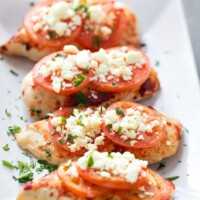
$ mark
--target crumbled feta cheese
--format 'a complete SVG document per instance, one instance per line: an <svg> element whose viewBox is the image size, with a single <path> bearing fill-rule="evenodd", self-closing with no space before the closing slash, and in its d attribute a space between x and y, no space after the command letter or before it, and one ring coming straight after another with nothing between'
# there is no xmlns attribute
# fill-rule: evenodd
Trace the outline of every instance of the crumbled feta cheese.
<svg viewBox="0 0 200 200"><path fill-rule="evenodd" d="M102 23L104 19L106 16L104 12L105 11L103 11L101 6L96 5L94 6L90 6L88 10L89 15L90 17L90 21L98 24Z"/></svg>
<svg viewBox="0 0 200 200"><path fill-rule="evenodd" d="M86 153L85 152L84 156L78 159L78 165L82 170L86 170L88 167L88 159L92 156L94 162L92 166L89 168L95 169L95 172L99 174L100 176L108 178L111 177L120 177L126 180L127 182L134 183L137 181L139 173L140 173L143 167L147 167L148 162L146 161L135 159L134 155L128 152L124 152L123 154L119 153L114 153L114 152L110 154L111 156L106 152L90 151Z"/></svg>
<svg viewBox="0 0 200 200"><path fill-rule="evenodd" d="M106 111L107 112L103 115L103 119L106 125L111 124L112 126L110 130L111 132L112 130L112 134L119 134L119 129L120 131L120 137L124 140L126 140L131 139L130 143L133 147L137 140L144 140L143 132L147 132L152 133L154 127L158 126L162 126L162 122L158 120L157 119L149 122L148 119L147 114L142 112L141 109L133 108L124 109L123 112L127 114L126 115L120 118L118 114L117 116L117 112L115 109Z"/></svg>
<svg viewBox="0 0 200 200"><path fill-rule="evenodd" d="M73 45L65 45L63 49L65 53L73 54L77 54L79 51L77 47Z"/></svg>
<svg viewBox="0 0 200 200"><path fill-rule="evenodd" d="M64 36L69 37L74 30L77 26L81 25L82 21L82 20L81 16L74 11L72 5L66 2L56 2L49 6L43 6L38 9L37 17L36 15L32 17L32 21L35 23L34 27L34 31L37 32L45 26L45 30L53 31L56 35L60 37Z"/></svg>
<svg viewBox="0 0 200 200"><path fill-rule="evenodd" d="M76 54L61 54L59 53L54 57L43 64L42 65L39 72L44 78L51 76L53 90L57 93L59 93L61 89L63 89L68 88L73 86L72 81L76 79L79 74L83 74L85 68L86 69L90 65L89 52L90 51L81 51L80 53ZM67 49L69 52L70 50L75 51L76 49L72 46Z"/></svg>
<svg viewBox="0 0 200 200"><path fill-rule="evenodd" d="M89 108L85 109L87 110L82 111L78 109L74 109L73 111L73 115L70 115L67 119L66 117L66 121L63 125L62 118L60 117L52 117L51 122L56 128L61 127L62 127L59 131L62 137L60 138L66 138L65 141L68 147L71 151L71 152L75 152L83 148L96 150L99 146L104 144L105 137L104 133L101 132L102 116L101 117L102 110L99 109L95 111Z"/></svg>
<svg viewBox="0 0 200 200"><path fill-rule="evenodd" d="M141 53L137 51L128 51L127 53L114 50L107 52L105 50L101 49L97 52L92 54L92 59L99 63L98 65L93 66L94 70L94 77L92 77L92 80L98 80L102 82L107 82L111 80L115 81L115 82L119 81L120 76L124 81L128 81L131 80L134 75L133 72L133 68L135 67L142 68L142 67L145 62Z"/></svg>
<svg viewBox="0 0 200 200"><path fill-rule="evenodd" d="M81 51L77 54L76 60L77 64L79 67L85 69L83 68L88 68L89 66L89 59L90 61L89 56L89 51L85 50Z"/></svg>

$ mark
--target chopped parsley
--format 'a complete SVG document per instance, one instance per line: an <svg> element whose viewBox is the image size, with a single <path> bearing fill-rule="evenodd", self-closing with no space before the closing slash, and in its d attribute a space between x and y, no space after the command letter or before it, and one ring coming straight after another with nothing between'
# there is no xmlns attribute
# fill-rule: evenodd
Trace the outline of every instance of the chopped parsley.
<svg viewBox="0 0 200 200"><path fill-rule="evenodd" d="M170 177L166 178L167 180L172 181L176 180L181 177L179 176L172 176L174 177Z"/></svg>
<svg viewBox="0 0 200 200"><path fill-rule="evenodd" d="M78 76L77 74L77 79L74 80L74 86L77 87L85 80L85 76L81 74L79 74Z"/></svg>
<svg viewBox="0 0 200 200"><path fill-rule="evenodd" d="M99 37L97 36L95 36L93 40L93 45L94 47L98 47L98 49L101 45L101 41Z"/></svg>
<svg viewBox="0 0 200 200"><path fill-rule="evenodd" d="M112 83L112 86L118 87L119 85L115 83Z"/></svg>
<svg viewBox="0 0 200 200"><path fill-rule="evenodd" d="M15 134L20 132L21 130L22 129L18 126L14 125L13 126L9 126L8 129L7 133L9 137L11 135L15 137Z"/></svg>
<svg viewBox="0 0 200 200"><path fill-rule="evenodd" d="M89 68L87 68L89 67L85 68L83 72L84 74L88 74L89 72Z"/></svg>
<svg viewBox="0 0 200 200"><path fill-rule="evenodd" d="M16 167L10 162L5 160L2 160L2 164L7 167L9 168L13 168L12 169Z"/></svg>
<svg viewBox="0 0 200 200"><path fill-rule="evenodd" d="M60 144L64 144L66 142L61 138L58 140Z"/></svg>
<svg viewBox="0 0 200 200"><path fill-rule="evenodd" d="M30 2L30 6L32 7L36 4L34 2Z"/></svg>
<svg viewBox="0 0 200 200"><path fill-rule="evenodd" d="M35 163L31 154L27 152L23 152L22 154L30 158L30 166L33 170L36 166L36 163Z"/></svg>
<svg viewBox="0 0 200 200"><path fill-rule="evenodd" d="M19 76L19 74L13 70L9 70L11 71L9 72L15 76Z"/></svg>
<svg viewBox="0 0 200 200"><path fill-rule="evenodd" d="M68 142L71 142L72 139L77 139L79 137L77 135L73 136L70 134L68 134L67 139Z"/></svg>
<svg viewBox="0 0 200 200"><path fill-rule="evenodd" d="M5 59L1 56L0 55L0 60L3 61Z"/></svg>
<svg viewBox="0 0 200 200"><path fill-rule="evenodd" d="M58 165L56 165L48 164L48 162L44 160L38 160L38 162L40 165L40 167L36 169L37 172L41 172L45 169L49 171L49 173L53 172L54 171L58 168Z"/></svg>
<svg viewBox="0 0 200 200"><path fill-rule="evenodd" d="M87 167L89 167L93 166L94 162L93 157L91 155L88 160Z"/></svg>
<svg viewBox="0 0 200 200"><path fill-rule="evenodd" d="M54 31L48 30L48 34L50 38L51 39L55 39L56 37L56 33Z"/></svg>
<svg viewBox="0 0 200 200"><path fill-rule="evenodd" d="M75 103L80 104L82 104L86 106L90 106L88 105L90 104L88 99L82 92L78 92L77 95L77 102Z"/></svg>
<svg viewBox="0 0 200 200"><path fill-rule="evenodd" d="M115 110L117 114L123 116L124 117L125 116L123 110L117 107L116 106Z"/></svg>
<svg viewBox="0 0 200 200"><path fill-rule="evenodd" d="M10 149L8 145L9 144L7 144L3 147L4 151L9 151Z"/></svg>
<svg viewBox="0 0 200 200"><path fill-rule="evenodd" d="M160 64L159 60L158 62L157 60L155 63L155 66L159 66Z"/></svg>
<svg viewBox="0 0 200 200"><path fill-rule="evenodd" d="M29 181L32 181L33 179L33 175L34 175L30 168L30 166L28 164L21 161L18 161L19 176L17 177L12 177L20 183L25 183Z"/></svg>
<svg viewBox="0 0 200 200"><path fill-rule="evenodd" d="M39 117L42 111L38 109L30 109L30 111L32 115L37 115L35 116Z"/></svg>
<svg viewBox="0 0 200 200"><path fill-rule="evenodd" d="M49 148L45 148L44 150L47 155L47 159L49 157L51 157L51 150Z"/></svg>
<svg viewBox="0 0 200 200"><path fill-rule="evenodd" d="M113 155L109 154L108 153L108 157L113 159Z"/></svg>
<svg viewBox="0 0 200 200"><path fill-rule="evenodd" d="M62 54L58 53L58 55L57 53L55 57L60 57L67 58L68 56L68 54Z"/></svg>
<svg viewBox="0 0 200 200"><path fill-rule="evenodd" d="M56 131L56 128L55 128L51 131L51 135L54 135Z"/></svg>
<svg viewBox="0 0 200 200"><path fill-rule="evenodd" d="M109 130L112 128L112 124L108 124L106 127L108 131Z"/></svg>
<svg viewBox="0 0 200 200"><path fill-rule="evenodd" d="M183 127L185 132L188 134L189 134L189 131L185 126Z"/></svg>
<svg viewBox="0 0 200 200"><path fill-rule="evenodd" d="M121 133L122 129L121 125L120 127L119 125L117 132L119 135Z"/></svg>
<svg viewBox="0 0 200 200"><path fill-rule="evenodd" d="M5 109L5 115L6 113L7 117L11 117L11 113L7 111L9 110Z"/></svg>
<svg viewBox="0 0 200 200"><path fill-rule="evenodd" d="M80 10L84 10L82 11L87 12L88 11L88 7L82 4L78 3L76 3L73 8L74 11L76 12Z"/></svg>
<svg viewBox="0 0 200 200"><path fill-rule="evenodd" d="M165 167L167 166L163 163L158 163L159 165L157 169L155 170L160 170L164 168Z"/></svg>
<svg viewBox="0 0 200 200"><path fill-rule="evenodd" d="M64 123L66 123L66 118L63 116L61 116L61 121Z"/></svg>

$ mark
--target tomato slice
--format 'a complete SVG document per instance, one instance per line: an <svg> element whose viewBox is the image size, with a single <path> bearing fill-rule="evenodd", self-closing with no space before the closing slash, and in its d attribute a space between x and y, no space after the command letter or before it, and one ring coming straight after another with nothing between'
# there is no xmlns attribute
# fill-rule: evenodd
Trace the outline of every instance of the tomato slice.
<svg viewBox="0 0 200 200"><path fill-rule="evenodd" d="M173 183L168 181L163 178L158 174L154 171L150 169L147 169L147 176L149 180L152 184L150 185L151 184L144 185L144 187L145 191L152 195L149 195L149 196L144 193L140 192L140 195L144 195L142 197L143 200L170 200L172 199L172 195L175 188L174 184ZM137 194L133 191L129 190L131 191L117 191L116 194L120 196L123 200L137 200L139 199L138 194Z"/></svg>
<svg viewBox="0 0 200 200"><path fill-rule="evenodd" d="M35 21L34 23L32 19L36 16L37 18L38 14L38 10L43 7L49 7L53 5L54 3L59 2L66 2L68 1L62 0L53 0L55 1L50 0L46 0L39 3L35 6L32 9L26 16L24 22L24 26L26 30L28 37L40 47L43 48L47 47L48 48L52 48L55 50L60 50L64 45L68 44L73 41L77 38L81 31L82 25L76 26L76 28L72 31L70 36L68 37L63 36L61 37L51 37L52 34L55 35L55 33L51 32L51 34L46 30L43 28L40 30L36 32L34 29ZM49 34L51 38L47 39L47 37ZM69 2L69 6L71 6L72 3ZM70 20L67 20L67 22L70 22Z"/></svg>
<svg viewBox="0 0 200 200"><path fill-rule="evenodd" d="M87 19L84 20L81 33L77 40L79 44L85 48L93 50L97 50L100 48L107 48L119 45L121 41L124 31L125 31L127 22L125 12L123 9L117 9L113 7L113 2L109 1L101 5L103 10L106 14L107 17L111 12L114 12L115 17L114 22L111 28L112 30L112 32L107 39L103 39L101 35L96 35L94 34L94 30L86 30L85 28L89 20ZM99 25L101 26L105 25L103 24ZM106 20L104 23L106 24Z"/></svg>
<svg viewBox="0 0 200 200"><path fill-rule="evenodd" d="M120 177L111 177L107 178L100 176L97 172L96 174L95 170L90 168L91 169L83 170L79 168L81 167L77 167L79 175L85 180L96 185L98 185L102 187L113 189L124 190L131 190L138 191L138 188L145 184L147 184L148 180L144 176L140 175L147 170L146 169L142 169L138 176L138 178L137 182L133 183L134 184L129 183L124 179Z"/></svg>
<svg viewBox="0 0 200 200"><path fill-rule="evenodd" d="M56 128L52 125L51 120L53 117L52 115L48 120L49 129L52 134L53 140L54 143L58 146L59 146L66 151L72 154L78 156L82 156L85 152L89 151L87 149L83 147L79 150L74 152L71 152L71 150L65 141L67 139L63 137L60 132L56 132L55 129ZM62 117L67 118L71 115L73 115L73 108L71 107L65 107L67 108L62 108L62 110L55 111L53 114L55 116L64 116ZM98 145L98 151L105 151L110 145L110 141L109 139L105 137L103 145ZM70 138L70 142L73 143L74 139L72 138ZM86 109L87 108L82 108L82 110ZM59 142L62 140L64 142ZM98 134L96 137L99 136Z"/></svg>
<svg viewBox="0 0 200 200"><path fill-rule="evenodd" d="M122 136L123 132L118 133L112 130L112 127L110 128L106 125L105 120L102 124L102 129L106 136L117 145L127 147L131 149L144 148L146 148L154 146L157 144L164 138L165 134L165 126L161 123L163 122L162 115L151 109L150 108L136 103L130 102L121 101L113 104L105 110L104 114L108 111L114 110L118 109L122 114L123 112L123 116L120 116L120 120L125 116L126 118L127 114L127 109L131 108L135 110L136 109L137 111L139 107L141 108L142 106L142 111L141 109L139 113L147 115L147 121L145 122L150 122L155 120L159 122L160 125L157 125L152 128L152 132L146 132L138 131L138 129L135 129L135 130L137 134L137 130L141 136L142 137L139 137L144 139L139 139L138 137L131 139L129 138L125 140ZM137 141L133 144L132 141Z"/></svg>
<svg viewBox="0 0 200 200"><path fill-rule="evenodd" d="M78 175L77 168L75 163L73 163L69 166L61 165L58 169L58 174L61 179L62 180L65 187L75 194L76 194L80 197L91 198L95 198L104 195L109 192L109 190L105 188L97 186L96 186L93 184L84 180L80 177Z"/></svg>
<svg viewBox="0 0 200 200"><path fill-rule="evenodd" d="M125 80L121 77L115 77L114 79L110 80L108 79L109 73L106 77L107 81L105 82L103 82L99 80L94 80L92 81L92 85L98 90L106 92L120 92L129 91L134 89L140 86L146 81L149 76L151 71L151 67L150 62L146 55L141 51L135 48L131 47L127 47L127 48L124 52L123 48L119 47L115 47L117 48L108 49L107 51L108 53L113 50L126 53L129 51L135 51L140 53L145 62L142 66L141 68L135 67L135 65L130 65L132 74L132 79L130 80ZM94 76L95 72L93 68L92 72L92 76Z"/></svg>
<svg viewBox="0 0 200 200"><path fill-rule="evenodd" d="M63 87L59 90L61 91L57 93L53 88L51 77L52 74L51 74L47 77L43 77L43 76L40 72L42 67L44 67L44 64L51 60L55 59L58 56L67 56L67 54L62 51L58 51L60 52L53 53L45 57L36 64L33 69L33 75L34 83L39 86L52 93L57 94L64 95L68 95L73 94L78 92L83 88L89 83L90 70L86 73L83 71L85 70L78 67L77 68L79 72L79 74L71 81L64 80L65 83L67 84L71 84L71 86L69 87L63 88ZM77 87L75 80L79 75L85 78L84 79ZM59 78L59 75L58 76Z"/></svg>

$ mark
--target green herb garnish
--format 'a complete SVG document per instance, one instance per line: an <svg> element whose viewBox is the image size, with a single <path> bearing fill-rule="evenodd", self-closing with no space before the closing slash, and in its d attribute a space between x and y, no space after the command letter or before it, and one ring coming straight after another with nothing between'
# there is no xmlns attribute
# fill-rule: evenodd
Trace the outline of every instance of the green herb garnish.
<svg viewBox="0 0 200 200"><path fill-rule="evenodd" d="M160 170L164 168L165 167L167 166L163 163L158 163L159 165L157 169L155 170Z"/></svg>
<svg viewBox="0 0 200 200"><path fill-rule="evenodd" d="M36 4L34 2L30 2L30 6L32 7Z"/></svg>
<svg viewBox="0 0 200 200"><path fill-rule="evenodd" d="M113 155L109 154L108 153L108 157L113 159Z"/></svg>
<svg viewBox="0 0 200 200"><path fill-rule="evenodd" d="M73 137L71 134L68 134L67 136L67 140L70 144Z"/></svg>
<svg viewBox="0 0 200 200"><path fill-rule="evenodd" d="M101 45L101 41L99 37L97 36L95 36L93 40L93 45L94 47L98 47L98 49Z"/></svg>
<svg viewBox="0 0 200 200"><path fill-rule="evenodd" d="M42 111L38 109L30 109L30 111L32 115L37 115L35 116L39 117Z"/></svg>
<svg viewBox="0 0 200 200"><path fill-rule="evenodd" d="M45 148L44 150L47 155L47 159L49 157L51 157L51 150L49 148Z"/></svg>
<svg viewBox="0 0 200 200"><path fill-rule="evenodd" d="M56 128L55 128L51 131L51 135L54 135L56 131Z"/></svg>
<svg viewBox="0 0 200 200"><path fill-rule="evenodd" d="M10 168L15 168L15 167L11 162L4 160L2 160L2 164L7 167Z"/></svg>
<svg viewBox="0 0 200 200"><path fill-rule="evenodd" d="M81 74L79 74L78 76L77 74L77 79L74 80L74 84L75 82L74 86L77 87L85 80L85 76Z"/></svg>
<svg viewBox="0 0 200 200"><path fill-rule="evenodd" d="M112 124L108 124L106 127L108 131L109 130L112 128Z"/></svg>
<svg viewBox="0 0 200 200"><path fill-rule="evenodd" d="M88 160L87 166L89 167L93 166L94 162L93 157L91 155Z"/></svg>
<svg viewBox="0 0 200 200"><path fill-rule="evenodd" d="M87 68L89 67L85 68L83 72L84 74L88 74L89 72L89 68Z"/></svg>
<svg viewBox="0 0 200 200"><path fill-rule="evenodd" d="M7 145L9 144L7 144L3 147L4 151L6 151L10 150L9 146Z"/></svg>
<svg viewBox="0 0 200 200"><path fill-rule="evenodd" d="M179 176L172 176L174 177L170 177L166 178L167 180L172 181L176 180L177 179L181 177Z"/></svg>
<svg viewBox="0 0 200 200"><path fill-rule="evenodd" d="M155 66L159 66L160 64L159 60L158 62L157 60L155 63Z"/></svg>
<svg viewBox="0 0 200 200"><path fill-rule="evenodd" d="M55 39L56 37L56 33L54 31L48 30L48 34L50 38L51 39Z"/></svg>
<svg viewBox="0 0 200 200"><path fill-rule="evenodd" d="M119 85L115 83L112 83L112 86L118 87Z"/></svg>
<svg viewBox="0 0 200 200"><path fill-rule="evenodd" d="M116 106L115 110L117 114L123 116L124 117L125 116L123 110L117 107Z"/></svg>
<svg viewBox="0 0 200 200"><path fill-rule="evenodd" d="M80 10L84 10L82 11L86 12L88 11L88 7L82 4L78 3L75 5L74 4L73 10L76 12Z"/></svg>
<svg viewBox="0 0 200 200"><path fill-rule="evenodd" d="M64 123L66 123L66 118L63 116L61 116L61 121Z"/></svg>
<svg viewBox="0 0 200 200"><path fill-rule="evenodd" d="M62 138L58 140L60 144L64 144L65 142Z"/></svg>
<svg viewBox="0 0 200 200"><path fill-rule="evenodd" d="M20 170L19 175L18 177L14 177L16 181L17 179L19 183L25 183L29 181L32 181L33 179L33 175L34 175L30 168L30 166L28 164L21 161L18 161L18 169Z"/></svg>
<svg viewBox="0 0 200 200"><path fill-rule="evenodd" d="M121 125L120 127L119 125L117 132L119 135L121 133L122 129Z"/></svg>
<svg viewBox="0 0 200 200"><path fill-rule="evenodd" d="M58 55L57 53L55 57L60 57L67 58L68 56L68 54L62 54L58 53Z"/></svg>
<svg viewBox="0 0 200 200"><path fill-rule="evenodd" d="M82 92L78 92L77 95L77 102L75 103L80 104L82 104L86 106L90 106L88 105L90 104L88 99Z"/></svg>
<svg viewBox="0 0 200 200"><path fill-rule="evenodd" d="M10 73L16 76L18 76L20 75L13 70L10 70Z"/></svg>
<svg viewBox="0 0 200 200"><path fill-rule="evenodd" d="M37 172L41 172L45 169L49 171L49 173L53 172L54 171L58 168L58 165L56 165L48 164L48 162L44 160L38 160L38 162L40 165L40 167L36 169Z"/></svg>
<svg viewBox="0 0 200 200"><path fill-rule="evenodd" d="M7 133L9 137L11 135L15 137L15 134L19 133L21 130L22 129L18 126L14 125L13 126L9 126L8 129Z"/></svg>
<svg viewBox="0 0 200 200"><path fill-rule="evenodd" d="M8 111L6 108L5 112L7 116L7 117L11 117L11 113L9 112Z"/></svg>

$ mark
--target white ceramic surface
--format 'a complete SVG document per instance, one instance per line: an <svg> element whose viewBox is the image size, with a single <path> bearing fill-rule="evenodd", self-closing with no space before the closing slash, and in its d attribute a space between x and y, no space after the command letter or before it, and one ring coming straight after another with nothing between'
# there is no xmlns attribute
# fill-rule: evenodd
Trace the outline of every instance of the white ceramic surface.
<svg viewBox="0 0 200 200"><path fill-rule="evenodd" d="M200 189L199 185L200 175L200 136L199 132L200 128L200 90L198 82L197 72L194 61L183 12L182 7L182 2L179 0L153 0L149 1L145 0L125 0L137 13L140 23L143 41L147 44L147 52L151 59L151 61L159 75L161 82L162 88L158 96L144 102L145 104L150 105L165 113L181 120L185 127L189 130L189 134L185 133L183 137L179 151L174 157L164 160L166 166L163 170L159 171L164 177L177 176L181 177L175 181L176 186L175 199L186 200L196 200L200 199ZM26 112L23 103L19 98L21 81L25 74L31 69L34 64L28 60L20 58L3 56L4 60L0 60L0 137L0 160L4 159L11 161L23 160L29 162L28 158L24 156L11 137L7 137L7 132L8 126L16 124L22 127L27 123L19 119L21 115L30 122L31 120ZM20 24L25 14L30 8L30 0L1 0L0 13L0 45L13 34ZM8 169L0 164L0 200L14 200L21 186L11 178L18 173L14 170ZM1 148L8 142L10 149L7 153ZM17 77L8 72L12 69L20 75ZM12 115L9 119L5 113L6 108ZM159 66L154 65L159 60ZM153 168L157 168L158 165L154 165ZM36 174L35 177L42 176Z"/></svg>

